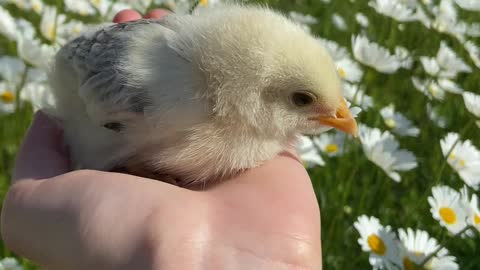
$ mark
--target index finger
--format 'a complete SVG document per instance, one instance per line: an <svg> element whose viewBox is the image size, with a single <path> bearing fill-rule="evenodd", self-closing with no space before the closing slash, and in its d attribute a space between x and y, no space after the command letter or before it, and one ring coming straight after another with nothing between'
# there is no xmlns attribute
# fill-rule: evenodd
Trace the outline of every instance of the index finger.
<svg viewBox="0 0 480 270"><path fill-rule="evenodd" d="M70 167L63 141L63 132L52 119L39 110L35 115L32 123L23 142L20 150L17 156L12 181L16 181L24 179L41 179L50 178L68 172Z"/></svg>

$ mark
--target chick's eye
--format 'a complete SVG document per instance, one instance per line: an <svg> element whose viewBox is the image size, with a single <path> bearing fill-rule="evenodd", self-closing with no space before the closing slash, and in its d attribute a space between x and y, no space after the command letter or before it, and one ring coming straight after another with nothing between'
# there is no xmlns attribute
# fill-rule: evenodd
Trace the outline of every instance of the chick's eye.
<svg viewBox="0 0 480 270"><path fill-rule="evenodd" d="M121 123L117 122L111 122L104 124L103 127L114 131L117 132L119 132L123 130L125 126Z"/></svg>
<svg viewBox="0 0 480 270"><path fill-rule="evenodd" d="M294 92L292 96L292 101L296 106L301 107L307 106L312 104L316 99L316 97L312 94L308 92Z"/></svg>

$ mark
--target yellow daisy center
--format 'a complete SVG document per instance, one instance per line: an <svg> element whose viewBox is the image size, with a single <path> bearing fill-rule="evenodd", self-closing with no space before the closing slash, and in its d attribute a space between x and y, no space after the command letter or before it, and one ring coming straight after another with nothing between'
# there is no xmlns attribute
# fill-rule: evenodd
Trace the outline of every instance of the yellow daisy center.
<svg viewBox="0 0 480 270"><path fill-rule="evenodd" d="M416 268L415 264L407 257L406 256L403 260L403 265L405 270L415 270Z"/></svg>
<svg viewBox="0 0 480 270"><path fill-rule="evenodd" d="M200 0L199 3L199 5L203 6L207 6L208 4L208 0Z"/></svg>
<svg viewBox="0 0 480 270"><path fill-rule="evenodd" d="M457 168L464 168L466 165L466 161L463 159L458 158L455 154L454 154L453 153L449 155L448 158L450 160L456 165L457 165Z"/></svg>
<svg viewBox="0 0 480 270"><path fill-rule="evenodd" d="M346 78L346 73L344 69L339 67L338 70L338 74L339 74L341 78Z"/></svg>
<svg viewBox="0 0 480 270"><path fill-rule="evenodd" d="M385 120L385 124L390 128L395 128L396 126L396 122L393 118L389 118Z"/></svg>
<svg viewBox="0 0 480 270"><path fill-rule="evenodd" d="M4 92L0 94L0 100L4 103L13 103L15 99L15 96L12 91L6 90Z"/></svg>
<svg viewBox="0 0 480 270"><path fill-rule="evenodd" d="M387 249L385 244L381 238L374 234L373 234L368 237L367 242L371 250L376 254L383 256L386 252Z"/></svg>
<svg viewBox="0 0 480 270"><path fill-rule="evenodd" d="M441 217L444 222L450 225L455 224L457 219L454 210L448 207L442 207L441 209L440 207L439 213Z"/></svg>
<svg viewBox="0 0 480 270"><path fill-rule="evenodd" d="M474 214L474 218L473 218L475 226L476 225L480 225L480 216L476 214L475 216Z"/></svg>
<svg viewBox="0 0 480 270"><path fill-rule="evenodd" d="M329 144L325 147L325 151L328 153L334 153L338 152L338 145L334 144Z"/></svg>

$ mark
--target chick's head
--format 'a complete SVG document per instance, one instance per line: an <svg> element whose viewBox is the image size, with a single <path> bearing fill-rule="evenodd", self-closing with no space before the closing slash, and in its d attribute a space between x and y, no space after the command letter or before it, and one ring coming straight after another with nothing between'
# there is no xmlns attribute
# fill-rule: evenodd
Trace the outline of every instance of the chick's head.
<svg viewBox="0 0 480 270"><path fill-rule="evenodd" d="M333 127L355 135L357 126L344 101L341 89L341 83L334 63L326 50L317 39L308 33L301 27L282 15L265 8L230 7L226 9L219 8L209 12L208 16L203 17L201 24L178 22L179 25L196 25L192 29L180 31L178 44L183 44L182 53L187 51L194 67L201 72L205 87L204 94L210 99L214 118L220 122L229 122L239 127L249 129L265 137L280 136L290 137L295 134L315 134ZM203 14L192 15L192 21Z"/></svg>

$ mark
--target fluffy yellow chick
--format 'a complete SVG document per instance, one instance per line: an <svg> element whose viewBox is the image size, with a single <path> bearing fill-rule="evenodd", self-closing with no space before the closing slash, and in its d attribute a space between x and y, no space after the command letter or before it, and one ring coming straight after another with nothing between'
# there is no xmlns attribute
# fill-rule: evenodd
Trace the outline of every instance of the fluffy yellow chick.
<svg viewBox="0 0 480 270"><path fill-rule="evenodd" d="M194 15L169 15L161 20L142 20L111 25L87 33L64 46L56 56L56 62L50 77L57 105L51 112L62 121L74 168L109 170L123 168L132 173L162 179L163 175L174 177L179 185L188 186L205 185L230 176L242 170L254 167L272 158L287 147L300 134L316 134L333 127L355 135L357 126L343 99L340 82L334 63L320 42L284 16L268 8L236 5L229 5L204 10Z"/></svg>

